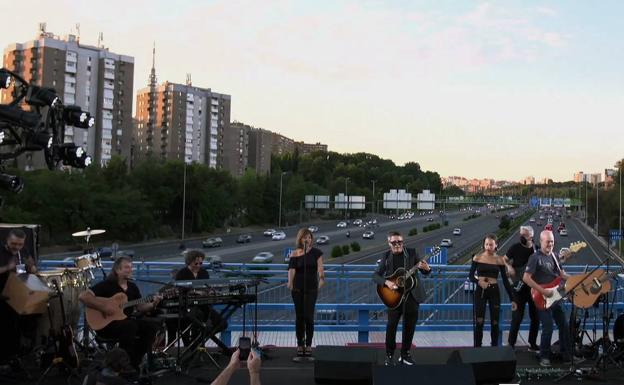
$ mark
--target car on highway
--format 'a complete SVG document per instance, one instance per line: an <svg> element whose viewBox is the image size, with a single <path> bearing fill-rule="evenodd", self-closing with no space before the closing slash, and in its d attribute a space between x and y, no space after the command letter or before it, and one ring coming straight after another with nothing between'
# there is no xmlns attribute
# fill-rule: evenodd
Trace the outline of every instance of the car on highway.
<svg viewBox="0 0 624 385"><path fill-rule="evenodd" d="M286 237L286 233L285 235L284 231L275 231L272 236L272 240L284 240Z"/></svg>
<svg viewBox="0 0 624 385"><path fill-rule="evenodd" d="M222 258L218 255L207 255L204 260L204 264L206 264L207 268L218 269L222 268Z"/></svg>
<svg viewBox="0 0 624 385"><path fill-rule="evenodd" d="M453 245L453 243L451 239L442 239L442 241L440 243L440 247L452 247Z"/></svg>
<svg viewBox="0 0 624 385"><path fill-rule="evenodd" d="M218 247L222 246L223 240L222 242L222 238L218 237L212 237L202 241L202 247L207 248L214 247Z"/></svg>
<svg viewBox="0 0 624 385"><path fill-rule="evenodd" d="M319 229L318 226L315 226L313 225L308 227L308 230L313 233L318 232Z"/></svg>
<svg viewBox="0 0 624 385"><path fill-rule="evenodd" d="M553 231L553 227L552 223L549 223L544 226L544 230L551 231Z"/></svg>
<svg viewBox="0 0 624 385"><path fill-rule="evenodd" d="M321 235L316 239L316 243L319 244L328 244L330 239L330 237L326 235Z"/></svg>
<svg viewBox="0 0 624 385"><path fill-rule="evenodd" d="M272 263L272 262L274 255L270 252L260 252L253 257L252 262L255 263Z"/></svg>
<svg viewBox="0 0 624 385"><path fill-rule="evenodd" d="M247 234L242 234L240 235L239 235L236 241L238 243L247 243L251 242L252 238L252 236Z"/></svg>
<svg viewBox="0 0 624 385"><path fill-rule="evenodd" d="M357 226L362 226L363 222L362 219L355 219L353 222L354 225Z"/></svg>
<svg viewBox="0 0 624 385"><path fill-rule="evenodd" d="M347 223L343 221L339 222L338 222L336 226L339 228L345 228L347 227Z"/></svg>
<svg viewBox="0 0 624 385"><path fill-rule="evenodd" d="M433 217L429 217L425 220L428 222L433 222L434 218L433 220Z"/></svg>
<svg viewBox="0 0 624 385"><path fill-rule="evenodd" d="M531 217L529 220L530 223L535 223L535 218Z"/></svg>
<svg viewBox="0 0 624 385"><path fill-rule="evenodd" d="M453 231L453 235L457 235L458 236L462 234L462 232L460 228L455 228Z"/></svg>
<svg viewBox="0 0 624 385"><path fill-rule="evenodd" d="M263 235L269 237L273 235L273 232L274 234L276 230L274 229L266 229L263 233Z"/></svg>
<svg viewBox="0 0 624 385"><path fill-rule="evenodd" d="M375 233L372 231L366 231L362 234L362 238L365 239L374 239L374 237Z"/></svg>
<svg viewBox="0 0 624 385"><path fill-rule="evenodd" d="M567 229L563 228L560 230L559 231L559 235L562 236L567 236L568 234L568 233Z"/></svg>

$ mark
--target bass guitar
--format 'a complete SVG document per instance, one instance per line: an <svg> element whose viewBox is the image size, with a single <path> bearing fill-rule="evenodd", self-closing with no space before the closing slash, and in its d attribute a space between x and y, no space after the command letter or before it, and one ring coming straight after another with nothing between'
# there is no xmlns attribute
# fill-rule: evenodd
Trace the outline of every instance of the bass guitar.
<svg viewBox="0 0 624 385"><path fill-rule="evenodd" d="M390 275L383 278L394 283L399 288L395 290L391 289L384 284L376 286L378 295L382 301L388 308L393 309L398 308L412 289L417 286L417 281L414 275L418 269L417 264L409 270L402 268L397 269ZM434 247L431 254L427 255L417 262L424 261L440 254L440 247Z"/></svg>
<svg viewBox="0 0 624 385"><path fill-rule="evenodd" d="M123 320L127 318L124 309L138 305L147 303L152 301L154 296L152 295L132 301L128 301L126 294L122 293L118 293L109 298L100 298L106 301L114 304L116 310L114 314L110 315L107 315L96 309L86 307L85 316L87 323L92 330L99 331L105 327L113 321L119 320ZM174 288L175 289L169 289L159 293L164 299L171 298L178 295L178 290Z"/></svg>

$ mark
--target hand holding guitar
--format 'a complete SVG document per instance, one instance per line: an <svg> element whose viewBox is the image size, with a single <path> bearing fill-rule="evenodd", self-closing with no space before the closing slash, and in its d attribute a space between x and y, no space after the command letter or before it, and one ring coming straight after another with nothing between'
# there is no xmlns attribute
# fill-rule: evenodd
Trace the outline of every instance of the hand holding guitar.
<svg viewBox="0 0 624 385"><path fill-rule="evenodd" d="M386 280L385 282L385 286L386 286L392 290L398 290L399 287L394 282L390 280Z"/></svg>
<svg viewBox="0 0 624 385"><path fill-rule="evenodd" d="M427 271L431 270L431 268L428 263L424 260L420 260L417 265L418 269Z"/></svg>

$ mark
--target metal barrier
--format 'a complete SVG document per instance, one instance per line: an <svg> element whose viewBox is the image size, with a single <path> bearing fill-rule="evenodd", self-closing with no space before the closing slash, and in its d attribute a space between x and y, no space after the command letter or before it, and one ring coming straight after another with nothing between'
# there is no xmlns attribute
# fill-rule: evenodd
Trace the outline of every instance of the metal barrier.
<svg viewBox="0 0 624 385"><path fill-rule="evenodd" d="M370 331L384 331L387 318L386 308L376 295L376 287L371 278L375 265L343 265L325 264L326 284L319 292L315 315L316 331L358 331L358 342L368 342ZM427 301L420 305L417 330L434 331L454 330L459 331L471 331L473 327L472 285L467 280L469 265L432 265L433 273L421 280L427 294ZM225 263L220 269L210 270L211 277L260 276L267 281L258 287L257 319L259 331L294 331L295 316L291 295L285 284L287 279L287 264L229 264ZM143 294L155 292L161 287L157 282L164 284L171 281L174 271L185 266L180 262L134 262L134 277ZM511 306L501 284L501 329L508 330L511 318ZM242 331L243 310L238 310L230 320L229 331ZM617 289L614 310L616 317L624 311L624 290ZM40 269L68 266L73 262L40 260ZM584 266L566 266L566 271L571 274L583 272ZM248 321L255 310L255 304L244 307ZM590 324L602 328L600 316L597 322L590 320ZM104 266L105 272L110 270L112 262L105 261ZM231 335L226 331L223 339L227 344ZM528 314L521 328L528 329ZM102 279L102 274L96 271L96 280Z"/></svg>

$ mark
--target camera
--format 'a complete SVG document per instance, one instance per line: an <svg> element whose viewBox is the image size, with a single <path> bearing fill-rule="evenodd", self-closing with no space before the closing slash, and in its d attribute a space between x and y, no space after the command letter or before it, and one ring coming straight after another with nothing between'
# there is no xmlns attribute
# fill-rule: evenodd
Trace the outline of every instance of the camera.
<svg viewBox="0 0 624 385"><path fill-rule="evenodd" d="M251 350L251 339L248 337L240 337L239 340L239 359L245 362L248 358Z"/></svg>

